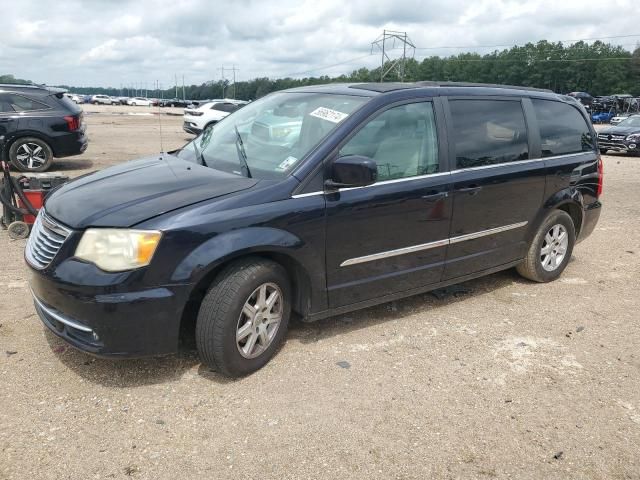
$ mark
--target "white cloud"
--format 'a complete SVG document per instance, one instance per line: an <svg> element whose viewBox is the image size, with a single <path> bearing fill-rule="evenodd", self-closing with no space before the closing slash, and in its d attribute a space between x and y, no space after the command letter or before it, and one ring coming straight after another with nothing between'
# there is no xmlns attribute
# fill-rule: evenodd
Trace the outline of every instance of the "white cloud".
<svg viewBox="0 0 640 480"><path fill-rule="evenodd" d="M383 28L406 31L419 48L417 57L458 53L457 49L428 49L439 46L510 45L545 39L553 40L587 38L609 35L640 34L634 15L618 13L635 11L635 1L629 0L610 0L606 9L617 14L602 16L602 2L570 0L560 3L549 0L535 2L515 0L451 0L446 3L435 0L271 0L219 0L215 2L204 0L67 0L63 7L49 0L22 0L3 10L3 26L0 30L0 72L51 84L110 86L145 82L150 85L158 79L166 88L173 84L174 74L184 75L188 84L220 78L220 65L239 67L239 79L261 76L276 77L298 72L308 72L313 75L346 73L361 66L374 67L379 64L379 56L369 55L371 42L379 36ZM616 40L631 50L638 37ZM353 62L320 70L315 69L347 61L355 58ZM492 50L475 48L481 53Z"/></svg>

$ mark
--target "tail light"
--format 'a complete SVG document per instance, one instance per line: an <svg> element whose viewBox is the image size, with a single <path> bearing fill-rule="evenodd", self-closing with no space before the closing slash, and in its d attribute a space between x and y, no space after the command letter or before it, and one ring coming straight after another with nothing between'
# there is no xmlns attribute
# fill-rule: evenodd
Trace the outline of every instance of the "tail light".
<svg viewBox="0 0 640 480"><path fill-rule="evenodd" d="M603 181L604 175L603 162L602 158L598 158L598 176L597 191L596 193L598 198L602 195L603 191Z"/></svg>
<svg viewBox="0 0 640 480"><path fill-rule="evenodd" d="M76 131L80 129L81 122L79 116L65 116L64 119L67 123L68 131L72 132Z"/></svg>

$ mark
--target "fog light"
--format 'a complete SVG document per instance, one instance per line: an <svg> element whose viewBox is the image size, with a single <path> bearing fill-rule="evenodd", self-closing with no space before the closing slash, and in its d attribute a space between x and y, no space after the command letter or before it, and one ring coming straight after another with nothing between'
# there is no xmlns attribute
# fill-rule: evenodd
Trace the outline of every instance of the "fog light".
<svg viewBox="0 0 640 480"><path fill-rule="evenodd" d="M97 342L99 339L99 337L95 331L94 332L93 330L92 335L93 340Z"/></svg>
<svg viewBox="0 0 640 480"><path fill-rule="evenodd" d="M629 145L630 150L631 149L635 149L637 145L633 143Z"/></svg>

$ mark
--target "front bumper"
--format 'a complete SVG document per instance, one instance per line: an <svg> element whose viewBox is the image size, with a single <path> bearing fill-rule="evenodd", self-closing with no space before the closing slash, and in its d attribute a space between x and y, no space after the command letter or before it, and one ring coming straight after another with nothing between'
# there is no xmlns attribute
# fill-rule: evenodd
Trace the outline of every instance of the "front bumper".
<svg viewBox="0 0 640 480"><path fill-rule="evenodd" d="M618 152L622 152L627 153L636 152L640 153L640 142L628 141L624 138L605 138L598 136L598 145L600 150L610 150Z"/></svg>
<svg viewBox="0 0 640 480"><path fill-rule="evenodd" d="M109 285L99 286L71 285L67 282L56 280L43 272L32 270L30 282L36 311L47 328L76 348L101 357L140 357L174 353L178 347L180 322L189 294L188 285L173 285L127 292L114 293L121 289Z"/></svg>

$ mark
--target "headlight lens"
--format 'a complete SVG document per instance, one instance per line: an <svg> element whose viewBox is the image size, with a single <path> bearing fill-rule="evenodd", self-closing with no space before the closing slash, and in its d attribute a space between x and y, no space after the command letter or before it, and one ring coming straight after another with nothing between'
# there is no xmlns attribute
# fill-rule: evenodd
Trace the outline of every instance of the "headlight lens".
<svg viewBox="0 0 640 480"><path fill-rule="evenodd" d="M75 252L76 257L93 263L103 270L113 272L139 268L149 264L158 245L162 235L159 231L132 230L126 229L100 229L92 228L85 231Z"/></svg>
<svg viewBox="0 0 640 480"><path fill-rule="evenodd" d="M636 133L637 134L632 134L626 137L626 140L629 141L640 141L640 134Z"/></svg>

